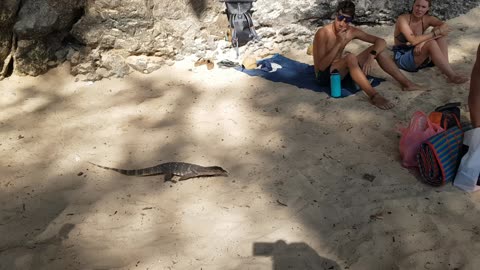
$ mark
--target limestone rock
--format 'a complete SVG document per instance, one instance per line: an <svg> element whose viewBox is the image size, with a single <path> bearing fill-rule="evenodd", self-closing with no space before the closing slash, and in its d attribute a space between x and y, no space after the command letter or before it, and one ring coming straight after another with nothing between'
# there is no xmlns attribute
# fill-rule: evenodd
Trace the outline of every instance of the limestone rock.
<svg viewBox="0 0 480 270"><path fill-rule="evenodd" d="M119 77L123 77L131 72L129 65L126 63L125 58L124 56L114 51L109 51L104 53L103 52L99 66L100 68L104 68L110 71L109 75L108 77L112 76Z"/></svg>
<svg viewBox="0 0 480 270"><path fill-rule="evenodd" d="M47 64L49 60L49 55L52 52L49 48L46 41L42 40L19 40L18 43L18 47L15 53L15 57L16 61L15 66L15 73L21 75L25 75L36 76L49 70Z"/></svg>
<svg viewBox="0 0 480 270"><path fill-rule="evenodd" d="M128 56L127 61L128 65L134 69L140 72L148 74L154 71L159 69L165 62L166 61L162 58L158 57L138 56Z"/></svg>
<svg viewBox="0 0 480 270"><path fill-rule="evenodd" d="M225 4L215 0L121 0L0 0L0 69L3 73L10 68L17 74L38 75L66 60L71 62L72 74L91 80L95 80L111 76L122 77L134 70L149 73L162 66L190 55L201 57L229 57L235 53L227 39L228 21L225 13ZM263 39L259 42L252 42L240 48L240 53L266 54L273 51L284 52L292 48L306 48L310 44L316 29L331 20L339 0L262 0L254 3L252 16L258 33ZM356 24L392 23L399 14L406 12L411 8L413 1L379 0L354 0L357 6ZM480 4L480 0L435 0L431 13L441 19L449 19L464 13Z"/></svg>
<svg viewBox="0 0 480 270"><path fill-rule="evenodd" d="M0 28L8 28L15 23L17 10L18 10L21 0L4 0L0 1Z"/></svg>

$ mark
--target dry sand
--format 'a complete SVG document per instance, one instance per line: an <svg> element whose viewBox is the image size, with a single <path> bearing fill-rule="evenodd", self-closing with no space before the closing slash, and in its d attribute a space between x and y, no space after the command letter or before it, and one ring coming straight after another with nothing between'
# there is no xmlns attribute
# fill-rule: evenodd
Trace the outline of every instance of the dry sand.
<svg viewBox="0 0 480 270"><path fill-rule="evenodd" d="M397 105L392 111L382 111L373 107L362 93L343 99L332 99L323 94L249 76L231 69L193 67L193 59L187 59L148 75L136 73L122 79L108 79L92 83L77 81L68 74L66 65L35 78L13 76L0 82L0 150L2 157L0 164L0 269L353 269L478 269L480 246L480 195L465 193L449 185L437 189L422 184L416 176L400 165L396 125L409 119L415 110L429 111L447 102L457 101L466 102L469 85L448 85L435 67L408 76L413 80L433 87L431 92L401 92L399 86L377 67L374 74L388 79L377 89ZM134 178L90 166L87 161L115 167L128 168L146 167L167 161L183 161L206 165L220 165L229 171L230 177L192 179L174 184L164 182L161 176ZM456 70L469 75L480 36L477 20L480 16L480 7L449 22L454 30L450 37L451 62ZM391 41L392 26L366 29ZM312 63L303 50L287 55L302 61ZM360 46L351 46L356 52Z"/></svg>

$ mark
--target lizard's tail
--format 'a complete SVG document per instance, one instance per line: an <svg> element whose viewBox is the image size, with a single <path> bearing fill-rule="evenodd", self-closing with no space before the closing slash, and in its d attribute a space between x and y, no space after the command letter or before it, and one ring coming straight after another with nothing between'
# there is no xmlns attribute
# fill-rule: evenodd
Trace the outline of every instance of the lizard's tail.
<svg viewBox="0 0 480 270"><path fill-rule="evenodd" d="M136 175L136 171L138 170L129 170L113 168L99 165L91 162L87 162L95 166L103 169L115 171L122 174L127 175Z"/></svg>

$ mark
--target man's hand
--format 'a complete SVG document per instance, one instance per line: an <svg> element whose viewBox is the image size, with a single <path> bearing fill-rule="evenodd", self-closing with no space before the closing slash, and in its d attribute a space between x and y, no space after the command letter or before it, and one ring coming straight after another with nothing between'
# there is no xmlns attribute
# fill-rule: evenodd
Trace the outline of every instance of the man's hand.
<svg viewBox="0 0 480 270"><path fill-rule="evenodd" d="M343 48L346 45L347 41L347 29L343 29L336 33L336 36L337 40L342 46Z"/></svg>
<svg viewBox="0 0 480 270"><path fill-rule="evenodd" d="M370 54L364 64L362 68L362 70L365 75L369 75L371 71L372 67L373 60L375 59L375 56Z"/></svg>

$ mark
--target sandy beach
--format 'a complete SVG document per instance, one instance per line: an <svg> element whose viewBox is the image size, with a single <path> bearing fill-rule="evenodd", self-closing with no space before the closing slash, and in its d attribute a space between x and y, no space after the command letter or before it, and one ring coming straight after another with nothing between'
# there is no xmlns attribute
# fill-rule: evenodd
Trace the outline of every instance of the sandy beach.
<svg viewBox="0 0 480 270"><path fill-rule="evenodd" d="M238 269L478 269L480 246L480 194L467 194L451 185L435 188L422 184L415 173L401 166L398 145L400 136L396 131L397 124L407 122L416 110L428 112L448 102L461 101L463 120L468 121L467 97L469 84L459 85L448 84L437 68L425 69L415 74L404 73L413 81L428 86L432 91L402 92L399 85L376 65L372 74L387 79L376 89L397 106L388 112L374 108L362 92L344 99L333 99L324 94L250 76L232 69L193 67L196 58L192 56L149 74L134 73L124 78L114 78L93 82L77 80L69 74L68 62L39 77L10 77L0 82L0 209L0 269L183 269L187 270ZM218 165L229 171L229 177L199 178L175 183L163 182L163 176L131 177L91 166L88 161L111 167L131 169L151 166L168 161L183 161L207 166ZM480 37L479 25L480 6L462 16L447 22L453 30L449 37L450 60L455 70L470 75ZM391 47L393 26L364 28L386 39ZM312 60L305 50L290 51L286 56L312 65ZM356 53L366 46L355 42L347 48Z"/></svg>

